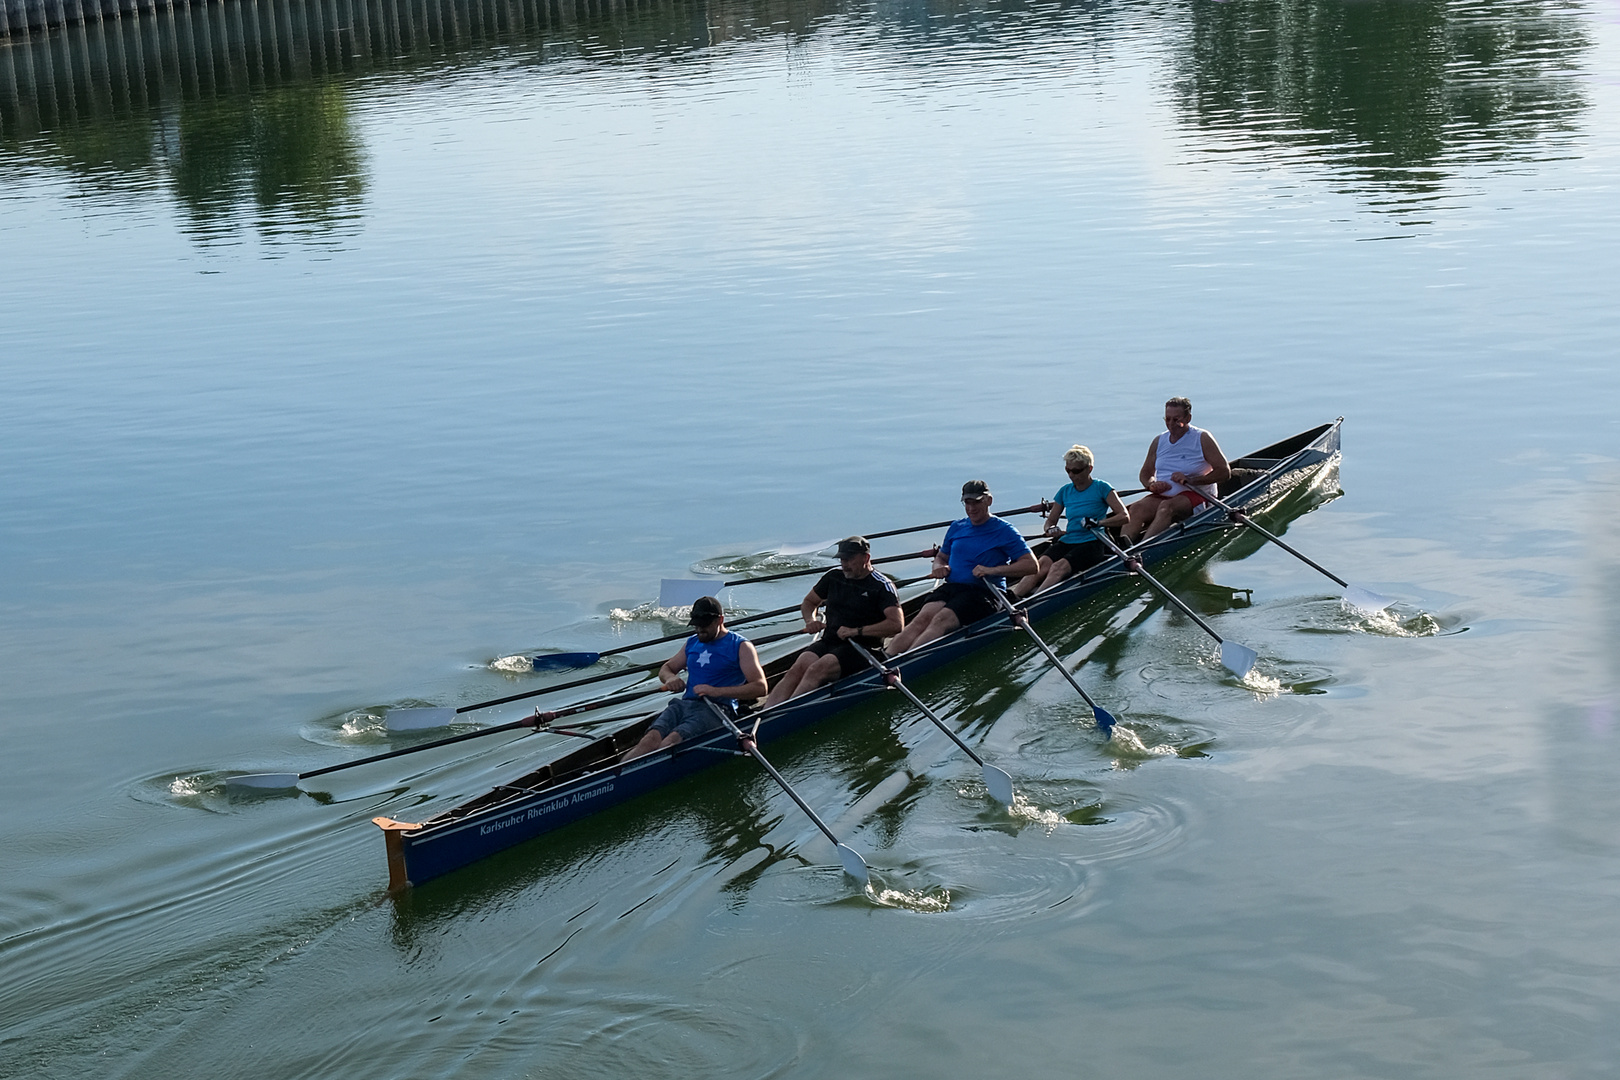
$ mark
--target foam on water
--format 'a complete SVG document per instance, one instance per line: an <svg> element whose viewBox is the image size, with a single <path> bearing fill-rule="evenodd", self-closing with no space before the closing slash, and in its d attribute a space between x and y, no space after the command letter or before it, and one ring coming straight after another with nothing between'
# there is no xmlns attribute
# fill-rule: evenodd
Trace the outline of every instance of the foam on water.
<svg viewBox="0 0 1620 1080"><path fill-rule="evenodd" d="M941 887L923 890L900 890L873 887L868 889L868 895L872 901L880 906L895 908L928 914L942 913L950 910L951 892Z"/></svg>
<svg viewBox="0 0 1620 1080"><path fill-rule="evenodd" d="M1138 733L1123 724L1117 724L1111 732L1107 748L1109 753L1115 756L1117 768L1123 764L1122 758L1134 763L1158 757L1176 756L1179 752L1176 747L1165 743L1161 743L1150 746L1145 743Z"/></svg>

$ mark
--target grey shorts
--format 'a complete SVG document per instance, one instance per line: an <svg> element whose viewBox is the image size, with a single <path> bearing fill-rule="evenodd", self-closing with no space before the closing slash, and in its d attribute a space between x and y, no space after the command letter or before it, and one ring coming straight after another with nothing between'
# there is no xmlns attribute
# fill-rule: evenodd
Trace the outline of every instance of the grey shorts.
<svg viewBox="0 0 1620 1080"><path fill-rule="evenodd" d="M721 721L703 698L677 698L669 703L652 725L652 729L665 736L672 732L680 734L683 741L689 741L723 726ZM728 702L716 701L729 714L735 716L735 710L728 707Z"/></svg>

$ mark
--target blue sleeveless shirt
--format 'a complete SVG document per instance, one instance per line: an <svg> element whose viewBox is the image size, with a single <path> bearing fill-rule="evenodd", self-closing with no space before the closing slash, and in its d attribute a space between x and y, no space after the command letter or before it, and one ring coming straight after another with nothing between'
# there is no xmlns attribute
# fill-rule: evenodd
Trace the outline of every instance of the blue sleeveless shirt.
<svg viewBox="0 0 1620 1080"><path fill-rule="evenodd" d="M702 684L720 687L741 685L747 681L740 667L739 650L745 639L734 631L729 631L712 642L704 643L695 634L688 639L685 648L687 688L683 697L691 700L696 697L692 687ZM735 708L737 703L734 698L726 702Z"/></svg>

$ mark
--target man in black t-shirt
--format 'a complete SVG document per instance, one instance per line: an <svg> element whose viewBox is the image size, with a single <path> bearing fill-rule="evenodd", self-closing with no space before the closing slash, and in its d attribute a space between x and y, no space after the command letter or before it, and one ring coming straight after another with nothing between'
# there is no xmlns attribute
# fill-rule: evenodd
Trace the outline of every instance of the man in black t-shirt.
<svg viewBox="0 0 1620 1080"><path fill-rule="evenodd" d="M799 654L791 667L768 693L763 706L769 707L869 666L849 643L852 638L882 658L882 640L903 630L904 617L893 581L873 568L868 540L856 535L839 542L840 569L827 572L805 596L800 608L807 633L821 632L821 636ZM827 608L825 622L815 616L822 604Z"/></svg>

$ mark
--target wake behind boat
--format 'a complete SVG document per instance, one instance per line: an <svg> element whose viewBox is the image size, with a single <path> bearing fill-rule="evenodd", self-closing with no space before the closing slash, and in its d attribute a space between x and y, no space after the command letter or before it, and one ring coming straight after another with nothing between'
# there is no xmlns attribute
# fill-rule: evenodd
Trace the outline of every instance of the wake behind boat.
<svg viewBox="0 0 1620 1080"><path fill-rule="evenodd" d="M620 718L624 726L599 736L580 733L580 747L462 804L415 823L381 816L373 819L385 835L390 891L427 881L611 807L663 788L739 753L739 736L725 728L624 763L619 757L642 739L656 715ZM803 730L886 691L889 678L912 678L947 666L1007 635L1024 632L1028 622L1073 609L1167 557L1201 546L1209 553L1219 544L1212 540L1246 529L1245 515L1265 511L1338 460L1342 417L1232 460L1232 478L1221 485L1220 499L1160 535L1023 601L1015 611L1000 611L890 660L887 671L873 668L748 715L741 722L751 743L763 745ZM773 684L794 661L797 649L764 665ZM918 595L904 602L907 618L914 616L924 597Z"/></svg>

